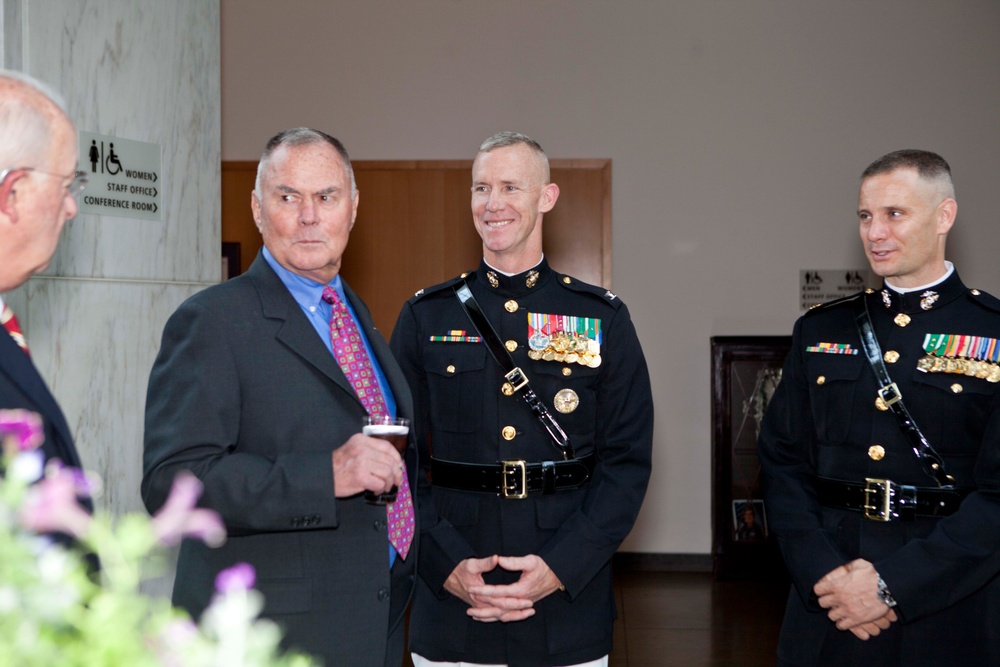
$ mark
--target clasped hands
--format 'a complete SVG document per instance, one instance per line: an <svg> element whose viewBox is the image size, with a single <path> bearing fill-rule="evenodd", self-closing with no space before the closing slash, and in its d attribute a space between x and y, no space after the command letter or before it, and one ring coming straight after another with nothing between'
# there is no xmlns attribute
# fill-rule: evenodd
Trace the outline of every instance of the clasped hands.
<svg viewBox="0 0 1000 667"><path fill-rule="evenodd" d="M445 589L468 604L467 615L480 622L509 622L523 620L535 614L534 603L561 588L561 582L543 559L536 555L516 557L494 555L481 559L471 558L460 562L444 583ZM485 583L482 575L498 567L510 571L517 571L521 573L517 582L504 585L492 585Z"/></svg>
<svg viewBox="0 0 1000 667"><path fill-rule="evenodd" d="M861 640L866 640L879 634L898 618L894 610L886 605L878 596L878 575L872 563L862 559L858 559L832 570L816 583L813 590L818 597L819 605L828 610L828 616L840 630L849 630Z"/></svg>

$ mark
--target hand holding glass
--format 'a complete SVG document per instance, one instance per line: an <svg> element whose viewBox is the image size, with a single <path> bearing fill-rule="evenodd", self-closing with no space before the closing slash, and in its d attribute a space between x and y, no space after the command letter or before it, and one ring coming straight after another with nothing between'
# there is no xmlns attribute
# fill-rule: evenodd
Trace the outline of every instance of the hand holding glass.
<svg viewBox="0 0 1000 667"><path fill-rule="evenodd" d="M404 418L394 418L386 416L368 416L363 427L363 435L386 440L403 456L407 444L409 428L409 420ZM388 492L380 493L375 493L371 491L365 491L365 498L368 503L382 505L395 502L398 490L394 485Z"/></svg>

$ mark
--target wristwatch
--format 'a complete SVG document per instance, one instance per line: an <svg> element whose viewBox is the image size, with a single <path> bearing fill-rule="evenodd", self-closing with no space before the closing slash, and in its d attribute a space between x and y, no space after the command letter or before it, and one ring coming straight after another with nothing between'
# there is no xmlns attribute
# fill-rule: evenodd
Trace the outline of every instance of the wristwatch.
<svg viewBox="0 0 1000 667"><path fill-rule="evenodd" d="M881 575L877 575L878 579L877 581L878 587L877 594L879 599L890 608L896 607L897 603L893 597Z"/></svg>

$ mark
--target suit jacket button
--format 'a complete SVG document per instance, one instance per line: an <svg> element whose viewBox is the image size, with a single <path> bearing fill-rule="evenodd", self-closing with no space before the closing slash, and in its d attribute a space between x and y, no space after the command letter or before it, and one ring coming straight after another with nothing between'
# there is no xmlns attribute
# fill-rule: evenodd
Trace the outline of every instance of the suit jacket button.
<svg viewBox="0 0 1000 667"><path fill-rule="evenodd" d="M385 519L376 519L372 527L377 531L381 531L385 529L387 523Z"/></svg>
<svg viewBox="0 0 1000 667"><path fill-rule="evenodd" d="M292 527L297 528L301 527L302 523L302 519L299 517L294 517L291 521L291 523Z"/></svg>
<svg viewBox="0 0 1000 667"><path fill-rule="evenodd" d="M384 601L389 600L390 594L388 589L383 588L378 591L378 601Z"/></svg>

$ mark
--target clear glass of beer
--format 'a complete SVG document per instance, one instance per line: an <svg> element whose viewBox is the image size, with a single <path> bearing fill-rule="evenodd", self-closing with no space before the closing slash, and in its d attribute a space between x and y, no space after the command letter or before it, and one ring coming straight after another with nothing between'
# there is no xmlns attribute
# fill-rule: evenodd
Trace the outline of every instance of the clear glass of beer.
<svg viewBox="0 0 1000 667"><path fill-rule="evenodd" d="M403 418L395 418L384 415L367 416L363 428L363 435L379 438L387 441L394 446L399 453L403 456L407 444L410 420ZM387 492L379 494L369 491L365 491L365 498L368 503L383 505L395 502L398 490L395 485Z"/></svg>

